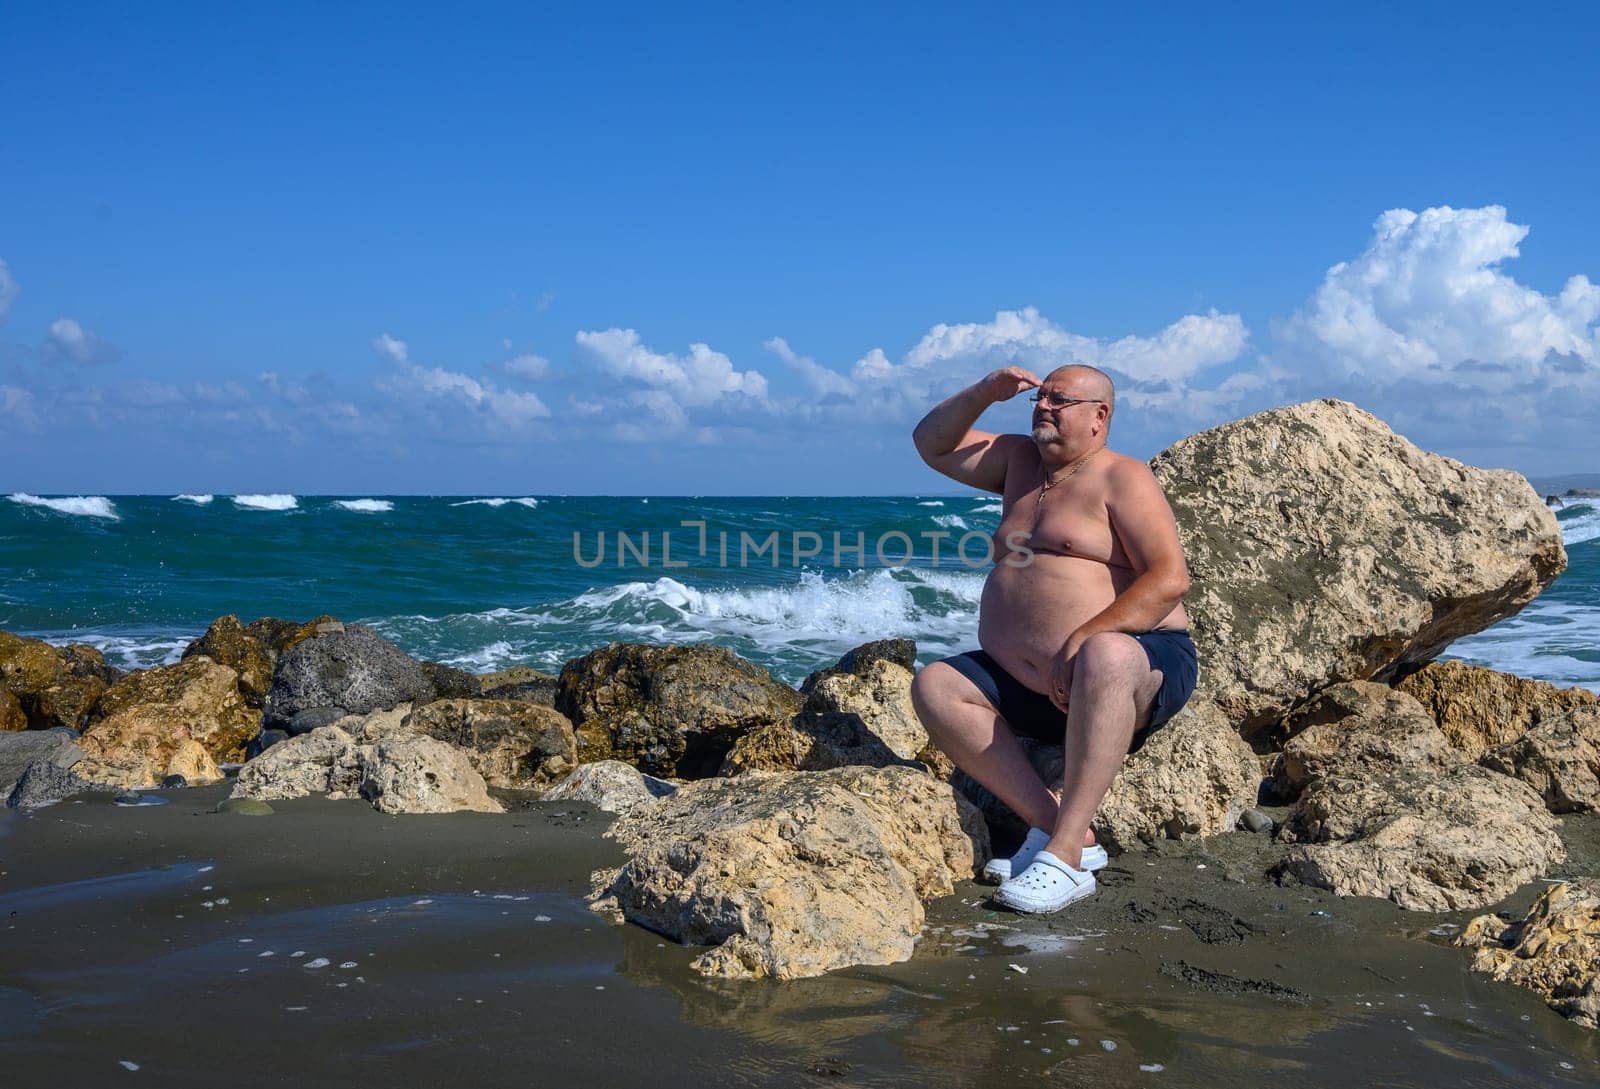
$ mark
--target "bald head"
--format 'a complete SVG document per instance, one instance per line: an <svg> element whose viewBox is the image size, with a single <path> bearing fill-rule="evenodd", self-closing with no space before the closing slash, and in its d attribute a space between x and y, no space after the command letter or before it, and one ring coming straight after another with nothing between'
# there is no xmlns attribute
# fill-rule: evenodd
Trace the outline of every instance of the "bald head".
<svg viewBox="0 0 1600 1089"><path fill-rule="evenodd" d="M1058 379L1072 378L1075 395L1102 400L1107 403L1107 423L1114 412L1115 402L1114 384L1109 375L1095 367L1084 364L1067 364L1054 369L1045 376L1045 383Z"/></svg>

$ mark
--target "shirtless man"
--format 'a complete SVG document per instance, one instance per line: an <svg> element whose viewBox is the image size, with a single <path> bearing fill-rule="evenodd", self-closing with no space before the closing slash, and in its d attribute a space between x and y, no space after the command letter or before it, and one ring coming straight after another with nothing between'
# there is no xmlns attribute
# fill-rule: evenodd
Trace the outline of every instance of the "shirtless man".
<svg viewBox="0 0 1600 1089"><path fill-rule="evenodd" d="M1095 843L1089 824L1128 752L1184 705L1197 680L1197 661L1181 600L1190 584L1173 514L1156 479L1145 463L1105 448L1116 395L1110 378L1092 366L1070 365L1053 370L1043 381L1018 366L996 371L935 407L914 429L915 446L927 465L964 484L1004 495L1003 514L995 538L996 562L980 599L979 650L931 664L918 674L911 690L917 712L934 743L1031 826L1020 853L988 864L985 877L1001 883L995 900L1018 911L1050 912L1096 891L1093 872L1106 864L1105 851ZM1031 436L989 434L972 427L985 408L1036 387ZM1064 745L1065 769L1059 795L1046 788L1016 739L1020 735Z"/></svg>

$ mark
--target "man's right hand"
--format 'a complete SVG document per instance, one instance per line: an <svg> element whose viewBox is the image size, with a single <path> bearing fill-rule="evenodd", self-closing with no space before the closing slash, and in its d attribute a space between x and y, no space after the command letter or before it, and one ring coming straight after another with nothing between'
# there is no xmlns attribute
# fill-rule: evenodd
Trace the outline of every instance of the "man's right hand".
<svg viewBox="0 0 1600 1089"><path fill-rule="evenodd" d="M1009 400L1025 390L1039 387L1042 381L1031 372L1021 367L1007 367L992 372L978 383L978 387L991 403Z"/></svg>

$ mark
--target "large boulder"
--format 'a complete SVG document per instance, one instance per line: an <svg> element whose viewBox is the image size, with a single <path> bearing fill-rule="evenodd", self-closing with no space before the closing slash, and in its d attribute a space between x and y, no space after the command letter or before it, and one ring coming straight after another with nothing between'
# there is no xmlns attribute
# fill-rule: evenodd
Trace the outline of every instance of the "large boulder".
<svg viewBox="0 0 1600 1089"><path fill-rule="evenodd" d="M520 700L554 706L558 677L524 665L477 676L481 694L484 698Z"/></svg>
<svg viewBox="0 0 1600 1089"><path fill-rule="evenodd" d="M0 688L0 732L15 732L28 730L29 725L27 716L18 698L6 688Z"/></svg>
<svg viewBox="0 0 1600 1089"><path fill-rule="evenodd" d="M1524 918L1509 923L1497 915L1487 913L1472 920L1457 939L1457 944L1475 949L1473 968L1498 980L1534 989L1556 1011L1589 1029L1600 1028L1600 880L1589 878L1554 884L1541 894Z"/></svg>
<svg viewBox="0 0 1600 1089"><path fill-rule="evenodd" d="M739 736L764 725L785 723L801 707L801 697L762 668L723 648L706 646L657 646L613 643L567 663L559 676L556 706L576 727L580 760L620 759L654 775L669 778L700 778L716 774Z"/></svg>
<svg viewBox="0 0 1600 1089"><path fill-rule="evenodd" d="M846 653L833 665L809 674L800 685L800 692L808 697L819 682L826 678L843 674L854 675L863 673L875 662L891 663L909 671L915 671L916 645L912 639L892 638L872 641L854 648Z"/></svg>
<svg viewBox="0 0 1600 1089"><path fill-rule="evenodd" d="M8 732L0 733L0 799L9 796L28 769L36 764L48 764L64 769L70 768L82 758L82 752L65 731L50 731Z"/></svg>
<svg viewBox="0 0 1600 1089"><path fill-rule="evenodd" d="M1533 728L1517 740L1487 751L1480 762L1486 767L1521 780L1538 792L1549 809L1556 813L1592 812L1600 808L1600 707L1582 706Z"/></svg>
<svg viewBox="0 0 1600 1089"><path fill-rule="evenodd" d="M1436 912L1478 908L1495 903L1565 859L1565 849L1538 794L1524 783L1473 764L1459 764L1440 774L1399 772L1367 778L1322 777L1312 781L1291 813L1281 837L1296 844L1280 866L1278 873L1341 895L1387 898L1405 909Z"/></svg>
<svg viewBox="0 0 1600 1089"><path fill-rule="evenodd" d="M923 900L948 894L988 858L988 840L980 816L944 783L914 769L849 767L814 773L745 775L686 784L671 797L621 818L608 831L632 856L622 868L595 874L595 907L687 944L715 946L693 961L698 972L716 977L799 979L849 965L894 963L910 957L924 920Z"/></svg>
<svg viewBox="0 0 1600 1089"><path fill-rule="evenodd" d="M156 785L168 774L200 775L213 779L221 777L216 764L242 760L247 742L259 731L260 713L245 704L233 670L201 655L177 663L127 675L103 694L79 742L85 756L77 774L93 782L133 789ZM201 761L187 745L193 741L209 758Z"/></svg>
<svg viewBox="0 0 1600 1089"><path fill-rule="evenodd" d="M761 726L739 737L725 759L720 772L724 776L738 775L748 771L819 771L853 765L877 767L908 763L900 757L855 714L802 712L786 722Z"/></svg>
<svg viewBox="0 0 1600 1089"><path fill-rule="evenodd" d="M441 813L465 810L499 813L503 808L487 794L487 785L463 752L427 736L397 728L378 730L369 742L362 742L336 724L273 745L241 768L230 797L268 801L322 794L334 799L363 798L385 813Z"/></svg>
<svg viewBox="0 0 1600 1089"><path fill-rule="evenodd" d="M1580 688L1561 688L1555 685L1457 661L1433 661L1397 681L1396 688L1416 698L1429 711L1453 746L1475 761L1492 748L1514 741L1546 720L1563 715L1577 707L1600 705L1600 695Z"/></svg>
<svg viewBox="0 0 1600 1089"><path fill-rule="evenodd" d="M544 794L542 800L549 802L574 801L587 803L605 812L622 815L676 793L677 785L642 773L630 765L613 759L580 765Z"/></svg>
<svg viewBox="0 0 1600 1089"><path fill-rule="evenodd" d="M1287 717L1284 728L1290 735L1275 766L1275 788L1283 798L1296 798L1309 782L1319 777L1338 775L1357 778L1400 772L1440 772L1462 762L1462 754L1452 747L1427 710L1412 696L1375 682L1348 682L1330 687Z"/></svg>
<svg viewBox="0 0 1600 1089"><path fill-rule="evenodd" d="M0 726L6 729L48 729L62 725L76 730L83 726L96 702L120 674L105 663L100 651L81 643L58 647L49 643L0 631L0 690L10 693L12 700L0 699ZM17 712L21 711L23 725L18 725Z"/></svg>
<svg viewBox="0 0 1600 1089"><path fill-rule="evenodd" d="M329 615L302 623L273 618L262 618L243 626L236 615L229 614L216 619L202 636L189 644L181 655L184 659L203 655L234 670L238 676L239 688L248 706L262 708L279 656L321 631L330 631L342 628L341 624Z"/></svg>
<svg viewBox="0 0 1600 1089"><path fill-rule="evenodd" d="M1202 664L1200 686L1246 734L1270 727L1286 710L1322 688L1341 681L1384 679L1403 667L1435 658L1449 643L1517 612L1560 574L1567 562L1556 520L1523 477L1511 471L1477 469L1421 450L1361 409L1342 401L1322 400L1270 410L1181 440L1151 462L1176 514L1193 581L1187 603Z"/></svg>
<svg viewBox="0 0 1600 1089"><path fill-rule="evenodd" d="M294 730L296 717L360 714L393 707L408 700L423 704L436 698L436 690L420 663L365 625L351 624L302 640L279 658L264 704L263 727Z"/></svg>
<svg viewBox="0 0 1600 1089"><path fill-rule="evenodd" d="M403 720L403 728L460 748L491 787L511 789L537 789L559 781L577 766L576 740L570 721L551 707L509 700L479 699L444 699L419 707Z"/></svg>
<svg viewBox="0 0 1600 1089"><path fill-rule="evenodd" d="M815 714L856 715L866 728L902 759L916 759L931 743L912 704L911 691L913 676L911 669L883 657L863 663L856 671L836 673L823 677L813 684L804 704L804 711Z"/></svg>

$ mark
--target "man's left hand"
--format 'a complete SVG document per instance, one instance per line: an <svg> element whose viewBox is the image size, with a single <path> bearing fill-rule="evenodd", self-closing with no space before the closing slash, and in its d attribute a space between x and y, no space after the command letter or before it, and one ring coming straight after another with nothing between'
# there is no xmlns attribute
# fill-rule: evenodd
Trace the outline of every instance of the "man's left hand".
<svg viewBox="0 0 1600 1089"><path fill-rule="evenodd" d="M1076 656L1086 638L1075 632L1066 642L1053 659L1050 674L1050 690L1048 694L1052 704L1064 713L1068 711L1068 705L1076 663Z"/></svg>

